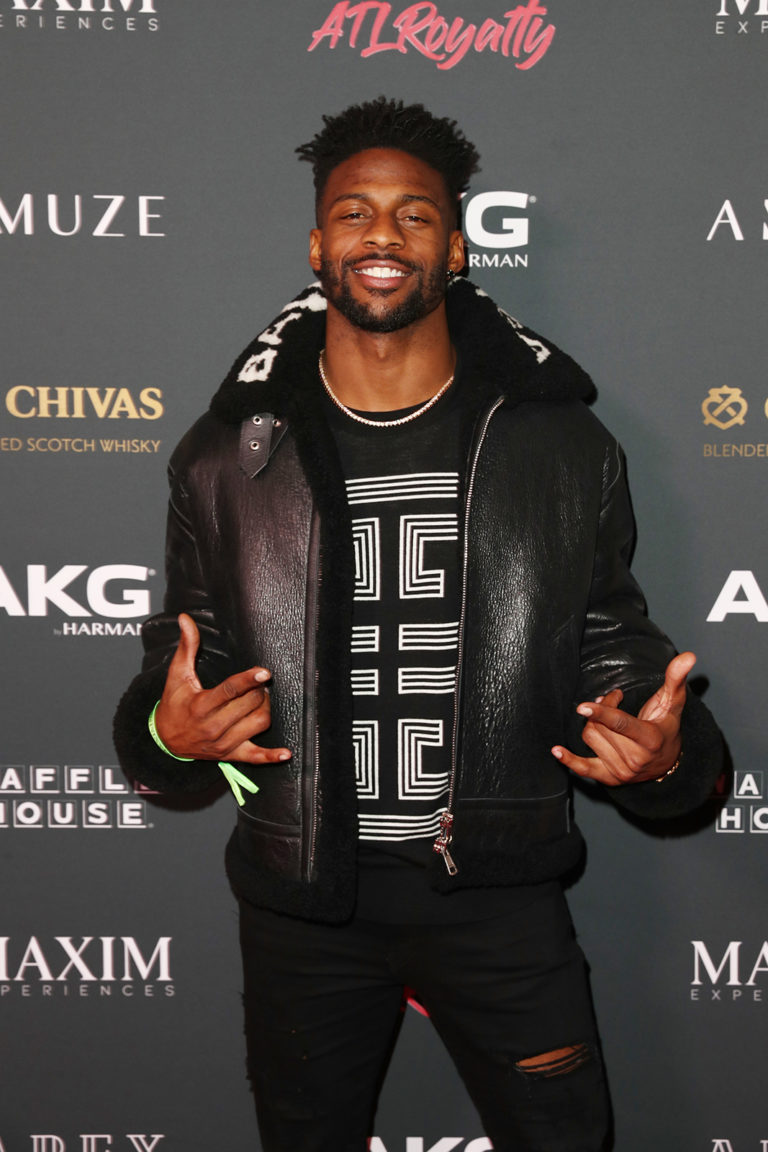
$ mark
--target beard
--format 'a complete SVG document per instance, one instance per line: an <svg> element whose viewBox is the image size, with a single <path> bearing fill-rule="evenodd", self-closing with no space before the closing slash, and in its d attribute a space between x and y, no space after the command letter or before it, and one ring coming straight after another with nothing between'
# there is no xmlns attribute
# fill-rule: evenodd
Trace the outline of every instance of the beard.
<svg viewBox="0 0 768 1152"><path fill-rule="evenodd" d="M354 274L353 268L358 261L343 262L340 276L330 262L322 259L318 275L327 299L350 323L364 331L378 334L391 333L405 328L422 319L437 308L444 298L447 279L447 261L443 261L426 272L418 266L402 260L395 260L397 264L418 274L415 285L407 296L388 310L354 298L351 289L351 278ZM392 293L391 289L370 292L374 298L385 300Z"/></svg>

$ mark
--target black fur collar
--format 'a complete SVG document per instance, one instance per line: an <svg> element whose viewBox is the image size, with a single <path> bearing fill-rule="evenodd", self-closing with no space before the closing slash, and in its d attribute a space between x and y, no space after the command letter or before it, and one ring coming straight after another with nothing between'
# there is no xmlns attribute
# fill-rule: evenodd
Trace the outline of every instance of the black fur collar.
<svg viewBox="0 0 768 1152"><path fill-rule="evenodd" d="M486 381L493 391L502 393L512 404L528 400L593 400L596 392L589 376L567 355L509 316L472 282L460 279L451 284L446 297L448 324L464 370ZM257 412L268 411L288 417L317 390L316 362L324 342L326 300L316 281L291 301L239 356L210 404L213 415L228 423L239 423Z"/></svg>

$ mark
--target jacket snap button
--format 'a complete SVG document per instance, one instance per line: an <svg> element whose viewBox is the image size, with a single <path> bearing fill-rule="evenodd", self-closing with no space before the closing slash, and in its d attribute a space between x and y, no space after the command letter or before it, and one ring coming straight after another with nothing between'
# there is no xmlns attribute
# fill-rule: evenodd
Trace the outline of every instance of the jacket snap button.
<svg viewBox="0 0 768 1152"><path fill-rule="evenodd" d="M250 447L254 452L260 449L261 445L258 440L254 440L250 442Z"/></svg>
<svg viewBox="0 0 768 1152"><path fill-rule="evenodd" d="M262 418L257 415L252 418L252 422L256 425L260 425L262 422Z"/></svg>

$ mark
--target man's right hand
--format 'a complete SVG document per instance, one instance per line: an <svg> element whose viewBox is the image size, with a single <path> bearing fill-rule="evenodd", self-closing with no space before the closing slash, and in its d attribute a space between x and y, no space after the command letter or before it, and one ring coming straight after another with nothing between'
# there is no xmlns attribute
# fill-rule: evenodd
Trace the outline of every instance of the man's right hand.
<svg viewBox="0 0 768 1152"><path fill-rule="evenodd" d="M199 631L193 619L183 612L178 618L181 634L179 644L169 667L165 687L155 714L156 730L167 749L176 756L204 760L229 760L258 764L288 760L292 754L285 748L261 748L251 742L250 738L268 729L271 721L269 692L264 685L272 675L267 669L257 667L232 675L212 689L204 690L196 674L195 661L200 642Z"/></svg>

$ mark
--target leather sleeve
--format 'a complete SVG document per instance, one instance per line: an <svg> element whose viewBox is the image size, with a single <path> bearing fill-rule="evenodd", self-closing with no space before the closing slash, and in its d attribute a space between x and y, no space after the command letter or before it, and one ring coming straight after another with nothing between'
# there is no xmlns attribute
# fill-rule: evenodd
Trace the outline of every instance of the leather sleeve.
<svg viewBox="0 0 768 1152"><path fill-rule="evenodd" d="M147 620L141 629L145 652L141 673L134 679L118 705L114 723L114 742L122 766L129 776L158 791L200 791L217 784L221 774L215 761L180 761L163 752L157 745L148 730L148 718L163 691L168 668L179 640L178 614L183 611L193 617L200 632L201 644L196 671L204 687L212 687L235 671L208 596L195 537L192 503L179 465L180 449L176 450L169 469L171 491L168 512L166 543L166 591L163 611Z"/></svg>
<svg viewBox="0 0 768 1152"><path fill-rule="evenodd" d="M578 700L590 700L616 686L624 691L623 708L636 715L646 700L662 684L667 663L676 652L670 640L648 619L644 597L629 568L634 539L634 523L626 481L624 459L620 448L614 443L606 455L601 509L590 598L581 648L581 671ZM606 789L612 802L636 815L655 818L676 816L700 806L712 793L718 776L723 771L723 741L719 729L705 705L689 691L681 725L683 756L679 769L661 783L650 781Z"/></svg>

